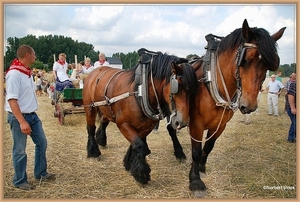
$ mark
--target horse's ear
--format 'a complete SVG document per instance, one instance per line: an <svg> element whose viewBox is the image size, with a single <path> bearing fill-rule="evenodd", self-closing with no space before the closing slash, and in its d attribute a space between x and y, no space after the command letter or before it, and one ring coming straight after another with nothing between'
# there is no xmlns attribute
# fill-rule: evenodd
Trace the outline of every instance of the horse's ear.
<svg viewBox="0 0 300 202"><path fill-rule="evenodd" d="M176 62L172 62L171 65L172 66L171 73L177 75L181 75L182 73L182 69L180 68L182 68L179 64L178 66L178 62L174 63Z"/></svg>
<svg viewBox="0 0 300 202"><path fill-rule="evenodd" d="M282 28L277 32L272 35L272 38L276 41L281 38L286 28L287 27L284 27Z"/></svg>
<svg viewBox="0 0 300 202"><path fill-rule="evenodd" d="M245 42L247 42L251 41L254 35L253 34L253 33L248 24L247 19L245 19L242 26L242 33L243 37L245 40Z"/></svg>
<svg viewBox="0 0 300 202"><path fill-rule="evenodd" d="M177 59L176 64L188 63L188 59L184 58L178 58L178 61Z"/></svg>

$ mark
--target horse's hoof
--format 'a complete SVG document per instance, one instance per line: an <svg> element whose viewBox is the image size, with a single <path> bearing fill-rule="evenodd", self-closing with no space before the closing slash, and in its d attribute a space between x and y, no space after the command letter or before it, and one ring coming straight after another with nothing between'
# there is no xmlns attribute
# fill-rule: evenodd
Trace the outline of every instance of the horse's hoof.
<svg viewBox="0 0 300 202"><path fill-rule="evenodd" d="M195 180L191 182L190 181L189 189L192 191L205 191L206 189L206 187L204 183L201 179L196 179L198 180Z"/></svg>
<svg viewBox="0 0 300 202"><path fill-rule="evenodd" d="M100 156L101 156L101 152L99 151L97 152L93 152L95 153L88 152L87 158L96 158Z"/></svg>
<svg viewBox="0 0 300 202"><path fill-rule="evenodd" d="M194 191L192 192L195 197L198 198L202 198L206 196L207 194L207 190L196 190L198 191Z"/></svg>
<svg viewBox="0 0 300 202"><path fill-rule="evenodd" d="M204 172L198 172L200 173L200 177L203 178L207 177L207 174Z"/></svg>
<svg viewBox="0 0 300 202"><path fill-rule="evenodd" d="M174 154L177 160L179 160L181 163L182 160L186 160L186 156L182 151L180 152L174 152Z"/></svg>

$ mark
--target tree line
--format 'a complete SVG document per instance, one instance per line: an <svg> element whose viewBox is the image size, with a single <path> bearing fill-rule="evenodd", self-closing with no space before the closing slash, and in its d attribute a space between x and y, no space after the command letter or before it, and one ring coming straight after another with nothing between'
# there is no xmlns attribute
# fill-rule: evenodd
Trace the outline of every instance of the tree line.
<svg viewBox="0 0 300 202"><path fill-rule="evenodd" d="M88 44L84 42L78 42L78 40L74 40L70 37L66 37L61 35L49 35L41 36L37 37L33 35L28 35L22 38L12 37L8 37L7 42L6 50L4 58L4 71L9 67L11 63L16 57L16 52L18 47L23 44L26 44L30 46L36 51L37 59L33 65L32 63L31 68L42 69L46 71L51 71L53 66L54 60L54 54L56 57L56 61L58 58L58 54L64 52L67 56L67 63L75 63L74 55L77 55L77 58L89 57L93 62L98 60L99 51L95 51L93 44ZM113 53L112 57L120 59L123 65L123 69L129 69L137 64L139 57L137 51L125 53ZM296 72L296 63L280 65L279 69L282 73L283 77L288 77L291 73ZM193 56L198 56L195 54L190 54L185 58L189 59ZM275 72L270 72L271 74ZM80 62L81 60L77 61Z"/></svg>

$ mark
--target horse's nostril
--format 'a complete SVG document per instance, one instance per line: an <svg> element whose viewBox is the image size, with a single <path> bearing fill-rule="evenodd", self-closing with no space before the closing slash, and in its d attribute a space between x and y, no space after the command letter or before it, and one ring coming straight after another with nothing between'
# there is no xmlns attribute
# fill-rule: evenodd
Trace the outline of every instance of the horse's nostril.
<svg viewBox="0 0 300 202"><path fill-rule="evenodd" d="M243 114L247 113L247 108L245 106L241 106L240 109L240 110Z"/></svg>

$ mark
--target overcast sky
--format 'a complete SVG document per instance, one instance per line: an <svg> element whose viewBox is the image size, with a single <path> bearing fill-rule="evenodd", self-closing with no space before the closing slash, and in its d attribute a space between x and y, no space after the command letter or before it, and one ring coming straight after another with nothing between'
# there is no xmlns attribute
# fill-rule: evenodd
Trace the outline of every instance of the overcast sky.
<svg viewBox="0 0 300 202"><path fill-rule="evenodd" d="M150 4L146 5L120 4L111 5L95 4L86 4L82 5L76 4L63 5L47 4L36 4L32 5L26 4L4 4L4 42L9 37L16 37L20 38L30 34L35 36L48 35L62 35L83 42L94 45L96 51L104 52L109 57L114 53L121 52L126 53L135 51L143 47L150 50L164 52L182 57L186 57L189 54L196 54L200 56L205 53L204 47L206 44L205 35L210 33L221 36L226 36L236 29L241 27L244 19L247 19L250 27L260 27L266 29L271 35L278 31L281 27L287 27L282 38L277 41L278 45L278 51L280 58L280 64L287 64L296 63L296 4L221 4L188 4L160 5Z"/></svg>

